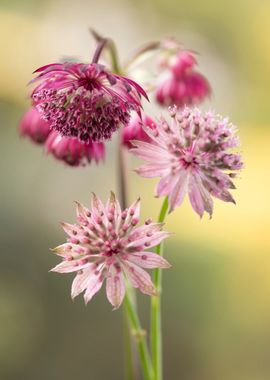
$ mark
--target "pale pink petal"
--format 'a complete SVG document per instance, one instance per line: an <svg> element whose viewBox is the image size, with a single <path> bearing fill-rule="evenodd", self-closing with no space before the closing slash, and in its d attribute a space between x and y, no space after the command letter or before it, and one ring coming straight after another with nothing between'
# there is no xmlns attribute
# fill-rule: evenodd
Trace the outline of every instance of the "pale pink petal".
<svg viewBox="0 0 270 380"><path fill-rule="evenodd" d="M150 252L146 251L141 251L143 252L138 252L132 253L127 255L126 259L130 262L131 262L141 267L150 269L155 268L167 268L171 267L167 260L166 260L161 256L155 253Z"/></svg>
<svg viewBox="0 0 270 380"><path fill-rule="evenodd" d="M177 182L175 186L172 191L169 195L169 199L168 197L170 208L170 212L176 208L178 206L180 206L187 192L188 186L189 176L189 172L188 170L184 170L179 173Z"/></svg>
<svg viewBox="0 0 270 380"><path fill-rule="evenodd" d="M63 261L50 270L50 271L54 272L63 273L70 273L81 270L82 269L86 268L91 264L87 261L86 263L83 259L81 264L80 261L82 260L69 260L71 261L66 260L64 261Z"/></svg>
<svg viewBox="0 0 270 380"><path fill-rule="evenodd" d="M140 167L137 169L135 169L136 174L137 173L143 177L150 178L162 176L166 175L170 170L168 167L168 163L154 163L146 165Z"/></svg>
<svg viewBox="0 0 270 380"><path fill-rule="evenodd" d="M172 235L173 234L165 231L159 231L161 232L157 232L150 236L145 235L145 237L139 239L131 242L127 245L127 249L133 249L137 247L141 247L150 248L155 246L161 243L163 240Z"/></svg>
<svg viewBox="0 0 270 380"><path fill-rule="evenodd" d="M157 295L157 291L156 290L149 274L138 266L134 264L128 262L124 262L123 265L122 265L126 275L133 287L138 288L140 289L142 293L150 295Z"/></svg>
<svg viewBox="0 0 270 380"><path fill-rule="evenodd" d="M99 291L102 286L103 280L102 274L99 274L101 273L96 271L88 277L88 279L85 293L84 294L84 299L86 304L90 301L95 294Z"/></svg>
<svg viewBox="0 0 270 380"><path fill-rule="evenodd" d="M122 303L125 295L125 285L122 274L121 272L115 274L108 277L107 276L106 287L106 291L107 297L109 301L116 310Z"/></svg>
<svg viewBox="0 0 270 380"><path fill-rule="evenodd" d="M85 290L87 286L88 281L90 276L93 275L94 269L96 268L95 265L92 265L85 269L84 269L78 273L77 274L72 283L71 295L72 299L73 299Z"/></svg>
<svg viewBox="0 0 270 380"><path fill-rule="evenodd" d="M158 197L169 195L173 190L174 189L176 182L177 184L178 176L176 175L169 174L163 177L162 177L157 186L155 193Z"/></svg>
<svg viewBox="0 0 270 380"><path fill-rule="evenodd" d="M202 217L204 211L208 212L211 218L213 211L213 201L210 194L206 188L203 185L198 175L191 175L190 177L189 190L189 198L192 206L194 210L195 211Z"/></svg>

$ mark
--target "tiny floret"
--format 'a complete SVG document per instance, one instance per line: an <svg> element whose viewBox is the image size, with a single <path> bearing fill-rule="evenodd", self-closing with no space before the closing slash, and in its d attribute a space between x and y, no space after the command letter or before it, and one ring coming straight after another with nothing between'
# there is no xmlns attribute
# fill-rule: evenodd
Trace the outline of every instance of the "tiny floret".
<svg viewBox="0 0 270 380"><path fill-rule="evenodd" d="M202 112L196 108L192 109L187 107L181 111L173 107L168 110L172 119L170 124L162 117L157 124L155 131L146 127L145 131L151 139L151 143L139 141L132 141L136 148L130 149L134 154L148 163L136 170L142 177L161 177L156 189L156 196L168 196L169 203L171 211L181 204L187 193L193 209L202 217L205 210L211 217L213 212L213 204L212 195L226 202L235 202L229 190L235 188L232 179L236 176L236 172L242 168L241 156L232 149L239 145L239 140L236 134L236 128L227 119L211 112Z"/></svg>
<svg viewBox="0 0 270 380"><path fill-rule="evenodd" d="M45 147L48 154L52 154L57 160L63 161L66 165L71 166L84 166L88 163L94 161L97 163L104 160L105 154L105 148L104 143L100 142L80 142L77 138L71 137L67 137L61 136L57 131L52 131L46 141Z"/></svg>
<svg viewBox="0 0 270 380"><path fill-rule="evenodd" d="M19 132L21 136L26 136L33 142L37 144L44 144L47 138L50 133L50 127L48 123L40 118L39 112L34 108L36 107L31 107L26 111L21 120L19 126Z"/></svg>
<svg viewBox="0 0 270 380"><path fill-rule="evenodd" d="M89 302L100 289L105 280L107 298L114 308L118 308L122 303L125 293L125 280L129 281L132 286L139 289L143 294L156 295L157 293L150 276L143 268L167 268L171 265L161 256L147 250L157 245L171 234L162 230L163 224L151 222L138 226L140 211L140 200L135 201L128 209L122 211L113 192L105 205L101 201L95 194L92 197L90 210L77 202L77 224L62 223L63 228L68 236L67 242L55 248L53 252L62 257L63 261L51 270L55 272L64 273L77 272L72 284L71 297L73 298L84 292L85 303Z"/></svg>
<svg viewBox="0 0 270 380"><path fill-rule="evenodd" d="M71 137L75 137L83 142L108 140L117 129L125 125L129 122L131 110L140 113L141 103L141 96L147 97L145 91L135 82L127 78L108 72L105 67L97 63L87 64L67 62L46 65L36 70L37 76L31 83L40 82L33 91L31 96L34 104L40 113L42 118L49 123L50 127L59 132L62 136Z"/></svg>

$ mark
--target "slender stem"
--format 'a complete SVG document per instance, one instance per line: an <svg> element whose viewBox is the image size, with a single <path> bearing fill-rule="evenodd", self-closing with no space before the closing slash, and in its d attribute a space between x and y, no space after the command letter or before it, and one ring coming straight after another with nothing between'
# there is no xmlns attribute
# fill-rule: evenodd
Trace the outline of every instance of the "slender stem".
<svg viewBox="0 0 270 380"><path fill-rule="evenodd" d="M92 63L98 63L100 56L105 46L108 43L108 39L104 38L102 39L98 42L96 50L95 49L94 55L92 59Z"/></svg>
<svg viewBox="0 0 270 380"><path fill-rule="evenodd" d="M153 371L149 353L146 341L145 332L141 327L140 322L136 310L132 301L130 293L128 287L127 289L125 300L125 304L126 308L129 318L132 329L132 332L135 337L138 349L143 374L145 380L153 380Z"/></svg>
<svg viewBox="0 0 270 380"><path fill-rule="evenodd" d="M163 375L162 356L162 339L161 316L161 303L162 281L162 272L160 268L156 268L154 272L153 277L153 281L155 286L158 291L158 296L152 296L151 299L151 345L153 365L154 375L154 380L162 380ZM168 198L166 197L162 205L158 221L163 223L165 219L168 212ZM163 256L163 248L164 244L162 243L156 247L156 253Z"/></svg>

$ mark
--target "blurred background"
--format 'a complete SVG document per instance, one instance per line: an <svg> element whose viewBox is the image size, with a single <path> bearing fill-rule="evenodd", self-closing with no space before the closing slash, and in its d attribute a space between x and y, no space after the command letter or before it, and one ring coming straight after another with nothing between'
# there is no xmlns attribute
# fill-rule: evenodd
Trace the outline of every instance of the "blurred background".
<svg viewBox="0 0 270 380"><path fill-rule="evenodd" d="M86 308L81 297L72 303L70 296L71 275L59 275L47 271L58 262L48 249L63 242L65 237L58 223L62 220L73 222L75 215L73 199L88 204L90 192L95 191L105 200L110 189L116 190L115 141L108 144L106 162L98 167L94 165L79 169L68 168L43 153L41 148L19 138L17 131L18 120L29 105L27 98L29 91L26 85L37 67L57 60L62 57L73 56L86 61L90 57L93 44L88 32L89 25L118 42L122 58L142 43L173 35L187 47L199 52L200 71L206 75L212 85L214 95L206 105L231 118L240 130L245 167L236 183L237 189L234 193L238 206L216 202L213 219L204 218L200 221L187 202L168 218L167 229L176 233L166 244L166 256L174 267L164 275L163 311L164 332L165 380L267 380L270 376L270 280L269 203L270 81L270 2L262 0L229 0L225 1L203 0L98 0L0 0L0 150L1 154L0 221L1 252L0 279L0 380L57 380L62 379L123 380L122 310L114 312L101 292ZM142 195L143 215L157 217L160 202L152 197L155 180L143 180L130 171L130 200ZM147 329L148 298L140 297L140 306ZM130 169L138 164L135 159L129 158Z"/></svg>

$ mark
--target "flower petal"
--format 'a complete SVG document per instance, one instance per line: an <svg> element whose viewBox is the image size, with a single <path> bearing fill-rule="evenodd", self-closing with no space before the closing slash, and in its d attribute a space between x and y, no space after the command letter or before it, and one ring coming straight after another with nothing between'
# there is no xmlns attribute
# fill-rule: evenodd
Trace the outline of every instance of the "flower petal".
<svg viewBox="0 0 270 380"><path fill-rule="evenodd" d="M95 294L99 291L102 286L103 280L102 274L99 272L95 271L94 273L93 271L88 280L86 290L84 294L84 299L86 304L90 301Z"/></svg>
<svg viewBox="0 0 270 380"><path fill-rule="evenodd" d="M162 256L155 253L146 251L141 251L143 252L136 252L129 254L127 254L126 260L135 264L143 268L149 268L147 269L158 268L167 268L171 267L167 260L165 260Z"/></svg>
<svg viewBox="0 0 270 380"><path fill-rule="evenodd" d="M126 262L122 263L123 268L127 277L130 281L133 287L138 288L140 289L142 293L155 296L157 292L149 274L138 266L129 262Z"/></svg>
<svg viewBox="0 0 270 380"><path fill-rule="evenodd" d="M78 273L77 274L72 283L71 294L72 299L73 299L85 290L87 286L88 280L89 282L89 278L93 273L95 267L96 269L96 265L92 265L87 268L83 270Z"/></svg>
<svg viewBox="0 0 270 380"><path fill-rule="evenodd" d="M174 210L176 207L181 205L187 192L188 187L189 175L189 171L185 170L180 172L178 178L177 182L175 186L171 192L170 191L169 196L170 212Z"/></svg>
<svg viewBox="0 0 270 380"><path fill-rule="evenodd" d="M122 303L124 298L125 292L125 285L122 274L121 272L108 277L107 276L106 287L106 291L107 297L109 301L116 310Z"/></svg>

